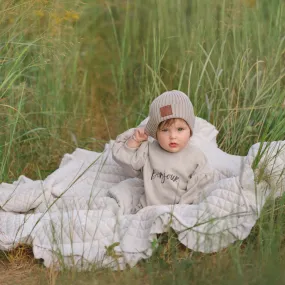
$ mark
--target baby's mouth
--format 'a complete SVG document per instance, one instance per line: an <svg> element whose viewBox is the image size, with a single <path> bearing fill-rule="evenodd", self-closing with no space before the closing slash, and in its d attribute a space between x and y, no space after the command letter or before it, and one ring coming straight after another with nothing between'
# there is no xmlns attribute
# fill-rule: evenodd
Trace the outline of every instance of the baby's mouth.
<svg viewBox="0 0 285 285"><path fill-rule="evenodd" d="M176 143L170 143L169 146L172 147L177 147L179 145Z"/></svg>

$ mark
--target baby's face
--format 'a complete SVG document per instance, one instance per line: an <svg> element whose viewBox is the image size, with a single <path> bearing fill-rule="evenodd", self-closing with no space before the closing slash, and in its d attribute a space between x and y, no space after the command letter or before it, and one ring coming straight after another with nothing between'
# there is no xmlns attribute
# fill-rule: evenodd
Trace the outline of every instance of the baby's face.
<svg viewBox="0 0 285 285"><path fill-rule="evenodd" d="M163 149L169 152L175 153L181 151L188 143L190 138L191 132L191 131L187 123L182 119L175 119L174 123L169 126L166 126L158 129L157 134L156 134L158 142Z"/></svg>

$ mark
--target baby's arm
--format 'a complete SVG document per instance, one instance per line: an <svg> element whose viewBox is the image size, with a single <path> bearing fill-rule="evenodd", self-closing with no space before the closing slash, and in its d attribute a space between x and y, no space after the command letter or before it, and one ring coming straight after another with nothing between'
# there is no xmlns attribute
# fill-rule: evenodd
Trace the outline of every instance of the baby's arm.
<svg viewBox="0 0 285 285"><path fill-rule="evenodd" d="M148 136L144 134L144 129L131 129L118 136L113 146L112 152L113 158L119 165L123 167L127 174L131 176L131 177L135 177L141 174L141 170L144 165L148 152L148 144L147 140Z"/></svg>
<svg viewBox="0 0 285 285"><path fill-rule="evenodd" d="M199 203L199 202L203 195L205 188L210 184L216 181L217 180L217 176L215 170L210 167L208 163L207 159L203 153L201 153L201 157L199 160L198 165L195 171L190 177L188 181L186 193L181 197L179 204L190 204L194 203L195 204Z"/></svg>

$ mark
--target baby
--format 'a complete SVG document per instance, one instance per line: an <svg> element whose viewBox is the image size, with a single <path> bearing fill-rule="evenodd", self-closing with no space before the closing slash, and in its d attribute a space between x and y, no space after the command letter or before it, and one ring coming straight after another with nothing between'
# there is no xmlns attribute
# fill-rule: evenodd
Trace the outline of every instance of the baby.
<svg viewBox="0 0 285 285"><path fill-rule="evenodd" d="M200 149L191 143L195 121L195 117L192 104L187 95L177 90L164 92L151 103L149 114L149 120L144 128L131 129L118 136L113 147L113 158L120 165L133 177L142 175L144 183L145 193L141 198L139 208L152 205L171 204L186 204L197 203L204 187L212 180L214 175L208 166L206 157ZM148 140L149 135L155 140Z"/></svg>

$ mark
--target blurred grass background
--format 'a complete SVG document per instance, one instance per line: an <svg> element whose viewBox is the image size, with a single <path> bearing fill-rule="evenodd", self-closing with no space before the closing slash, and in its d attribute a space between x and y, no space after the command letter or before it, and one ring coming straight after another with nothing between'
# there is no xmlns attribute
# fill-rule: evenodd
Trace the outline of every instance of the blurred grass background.
<svg viewBox="0 0 285 285"><path fill-rule="evenodd" d="M33 178L46 175L54 170L63 154L77 147L100 150L106 141L143 119L147 115L149 102L155 97L167 89L179 89L189 94L194 104L196 114L208 120L220 130L219 146L229 153L245 155L254 141L284 139L284 66L285 62L284 45L284 1L199 0L185 1L156 0L138 1L119 0L105 1L22 0L14 1L0 1L1 12L0 33L1 37L0 56L0 114L1 118L0 141L1 181L11 181L23 173Z"/></svg>
<svg viewBox="0 0 285 285"><path fill-rule="evenodd" d="M100 151L108 140L128 128L134 126L147 116L149 104L154 97L169 89L179 89L188 94L194 105L196 114L214 124L220 132L218 138L220 148L232 154L246 155L250 146L257 141L284 140L285 77L285 0L143 0L87 0L83 1L43 0L0 0L0 168L0 181L11 182L21 174L37 179L43 179L57 168L64 153L71 152L77 147ZM237 283L252 284L249 280L255 275L260 284L268 284L260 276L270 276L272 267L281 277L283 250L278 249L283 243L283 222L282 218L283 204L279 201L278 207L273 203L256 226L246 245L246 253L240 253L240 245L229 249L216 271L212 267L218 257L204 257L183 261L181 266L173 267L159 268L161 260L150 263L153 276L147 284L185 284L168 276L163 283L159 272L170 272L184 276L183 270L191 272L193 284L201 284L197 278L202 274L209 282L217 279L217 284L227 284L233 275ZM278 267L269 262L267 267L266 260L278 261ZM273 254L278 255L273 259L267 258Z"/></svg>

